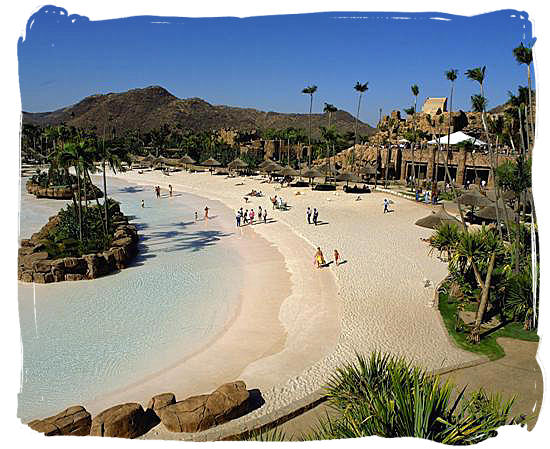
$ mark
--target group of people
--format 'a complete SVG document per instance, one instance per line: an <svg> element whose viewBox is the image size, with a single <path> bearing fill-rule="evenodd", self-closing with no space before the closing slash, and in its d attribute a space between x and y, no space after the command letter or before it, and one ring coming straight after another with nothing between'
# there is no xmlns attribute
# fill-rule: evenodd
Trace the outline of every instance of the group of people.
<svg viewBox="0 0 550 449"><path fill-rule="evenodd" d="M161 187L157 185L154 187L156 198L160 198L161 196ZM171 184L168 185L169 192L169 196L172 197L173 195L173 188Z"/></svg>
<svg viewBox="0 0 550 449"><path fill-rule="evenodd" d="M326 261L320 247L317 247L317 250L314 256L314 265L318 268L320 268L327 265ZM334 248L334 261L336 266L338 266L339 265L340 255L336 248L335 250Z"/></svg>
<svg viewBox="0 0 550 449"><path fill-rule="evenodd" d="M313 212L309 206L308 206L306 210L306 215L308 224L312 224L311 223L315 224L316 227L318 223L319 212L317 208L313 208Z"/></svg>
<svg viewBox="0 0 550 449"><path fill-rule="evenodd" d="M250 223L251 225L254 224L254 220L256 216L254 209L247 209L243 211L243 206L236 213L236 221L237 227L240 227ZM264 224L267 223L267 209L259 206L258 208L258 212L257 219L259 223L263 220Z"/></svg>

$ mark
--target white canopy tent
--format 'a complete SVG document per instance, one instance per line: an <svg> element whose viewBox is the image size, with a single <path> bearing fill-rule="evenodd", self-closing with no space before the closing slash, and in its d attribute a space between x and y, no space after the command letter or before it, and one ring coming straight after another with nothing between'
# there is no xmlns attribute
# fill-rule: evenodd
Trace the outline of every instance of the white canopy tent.
<svg viewBox="0 0 550 449"><path fill-rule="evenodd" d="M450 134L449 145L455 145L459 144L463 142L468 142L472 143L477 146L482 146L487 145L486 143L473 137L466 134L461 131L460 131ZM440 139L435 139L428 142L428 144L436 145L440 142L442 145L446 145L448 140L448 136L446 135L439 138Z"/></svg>

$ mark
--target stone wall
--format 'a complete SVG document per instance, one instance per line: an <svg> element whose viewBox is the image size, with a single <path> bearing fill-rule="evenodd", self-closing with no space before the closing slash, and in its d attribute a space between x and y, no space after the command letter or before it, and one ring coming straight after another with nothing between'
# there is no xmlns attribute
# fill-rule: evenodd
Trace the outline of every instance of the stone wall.
<svg viewBox="0 0 550 449"><path fill-rule="evenodd" d="M43 187L28 180L26 184L26 189L28 193L33 194L38 198L60 199L69 200L73 198L73 188L65 186L47 187ZM95 186L91 186L93 187L87 191L87 195L88 199L103 198L103 192Z"/></svg>
<svg viewBox="0 0 550 449"><path fill-rule="evenodd" d="M128 224L128 219L119 212L113 215L113 223L116 227L111 246L108 250L98 253L87 254L80 257L69 257L58 259L51 259L42 241L58 223L59 219L57 215L50 218L47 224L30 238L21 240L18 257L18 280L25 282L48 283L66 281L73 281L96 278L126 267L137 254L138 233L134 225Z"/></svg>

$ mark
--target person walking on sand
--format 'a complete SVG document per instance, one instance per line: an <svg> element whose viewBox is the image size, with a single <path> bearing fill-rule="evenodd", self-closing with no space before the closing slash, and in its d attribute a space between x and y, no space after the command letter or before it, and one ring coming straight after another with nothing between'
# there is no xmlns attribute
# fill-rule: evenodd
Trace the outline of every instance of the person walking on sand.
<svg viewBox="0 0 550 449"><path fill-rule="evenodd" d="M240 227L241 218L240 211L237 211L236 216L236 221L237 227Z"/></svg>
<svg viewBox="0 0 550 449"><path fill-rule="evenodd" d="M389 202L386 197L384 200L384 214L388 212L389 212L388 205L389 207Z"/></svg>
<svg viewBox="0 0 550 449"><path fill-rule="evenodd" d="M263 219L265 225L267 221L267 209L268 208L264 209L263 214Z"/></svg>
<svg viewBox="0 0 550 449"><path fill-rule="evenodd" d="M260 205L258 208L258 219L261 220L262 216L262 208Z"/></svg>
<svg viewBox="0 0 550 449"><path fill-rule="evenodd" d="M308 224L311 224L311 208L308 206L306 211L307 219Z"/></svg>
<svg viewBox="0 0 550 449"><path fill-rule="evenodd" d="M208 220L209 217L208 216L209 209L207 205L204 210L205 210L205 214L204 216L205 220Z"/></svg>
<svg viewBox="0 0 550 449"><path fill-rule="evenodd" d="M317 250L314 257L314 265L318 266L317 267L317 268L321 268L321 266L325 265L325 262L323 254L320 248L321 247L317 247Z"/></svg>
<svg viewBox="0 0 550 449"><path fill-rule="evenodd" d="M340 257L339 252L338 253L337 249L334 249L334 255L335 265L337 266L339 265L339 261Z"/></svg>
<svg viewBox="0 0 550 449"><path fill-rule="evenodd" d="M313 216L313 221L315 225L316 226L317 226L318 218L318 214L319 214L317 209L315 208L314 207Z"/></svg>
<svg viewBox="0 0 550 449"><path fill-rule="evenodd" d="M169 184L169 196L172 197L172 186L173 185Z"/></svg>
<svg viewBox="0 0 550 449"><path fill-rule="evenodd" d="M254 216L255 214L253 209L251 209L250 214L250 224L252 225L254 220Z"/></svg>
<svg viewBox="0 0 550 449"><path fill-rule="evenodd" d="M246 209L243 217L244 219L244 224L248 224L248 221L249 213L248 209Z"/></svg>

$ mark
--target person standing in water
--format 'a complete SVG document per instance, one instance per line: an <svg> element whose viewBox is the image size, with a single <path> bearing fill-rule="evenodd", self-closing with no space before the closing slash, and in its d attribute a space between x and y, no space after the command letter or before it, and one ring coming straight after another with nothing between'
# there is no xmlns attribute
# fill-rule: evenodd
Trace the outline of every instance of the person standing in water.
<svg viewBox="0 0 550 449"><path fill-rule="evenodd" d="M173 185L169 184L169 196L172 197L172 186Z"/></svg>
<svg viewBox="0 0 550 449"><path fill-rule="evenodd" d="M208 220L209 217L208 216L209 209L207 205L204 210L205 210L205 214L204 216L205 220Z"/></svg>
<svg viewBox="0 0 550 449"><path fill-rule="evenodd" d="M144 208L145 206L144 205L144 201L142 198L141 203L141 207Z"/></svg>

